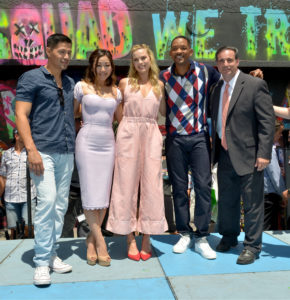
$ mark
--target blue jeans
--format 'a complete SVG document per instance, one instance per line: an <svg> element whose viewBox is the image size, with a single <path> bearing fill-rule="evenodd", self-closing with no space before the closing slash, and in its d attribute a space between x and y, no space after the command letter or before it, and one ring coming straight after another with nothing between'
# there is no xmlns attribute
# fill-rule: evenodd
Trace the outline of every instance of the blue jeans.
<svg viewBox="0 0 290 300"><path fill-rule="evenodd" d="M35 184L37 193L37 204L35 214L34 226L35 242L35 255L33 259L36 266L48 266L50 258L56 254L57 247L56 242L61 235L63 226L63 221L68 205L68 197L72 171L73 171L73 154L47 153L40 152L43 161L44 169L44 174L40 176L36 176L32 171L31 176Z"/></svg>
<svg viewBox="0 0 290 300"><path fill-rule="evenodd" d="M17 220L20 224L23 220L25 223L25 225L28 225L28 219L27 202L22 202L18 203L8 202L5 201L5 205L7 218L8 227L9 229L14 228L16 228L16 224ZM32 224L33 224L35 208L36 204L36 198L35 198L31 200L31 208Z"/></svg>
<svg viewBox="0 0 290 300"><path fill-rule="evenodd" d="M176 229L180 232L188 232L192 233L192 229L189 224L190 220L189 199L188 192L188 175L189 167L191 168L196 198L195 203L194 223L198 230L193 234L197 237L202 237L208 235L208 229L211 217L211 182L210 159L210 155L209 138L207 133L202 132L191 136L180 136L166 137L165 145L167 165L169 177L172 185L176 223Z"/></svg>

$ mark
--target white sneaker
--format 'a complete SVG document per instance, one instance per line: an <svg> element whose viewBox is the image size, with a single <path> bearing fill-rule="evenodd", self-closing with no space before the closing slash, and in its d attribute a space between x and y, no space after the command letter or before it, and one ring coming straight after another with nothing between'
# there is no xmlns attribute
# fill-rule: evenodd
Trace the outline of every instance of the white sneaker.
<svg viewBox="0 0 290 300"><path fill-rule="evenodd" d="M184 253L188 248L192 247L193 243L193 239L188 235L180 234L180 236L181 236L179 240L173 247L173 252L176 253Z"/></svg>
<svg viewBox="0 0 290 300"><path fill-rule="evenodd" d="M49 267L47 266L40 266L35 268L34 276L33 281L34 285L47 285L51 284L51 280L49 272Z"/></svg>
<svg viewBox="0 0 290 300"><path fill-rule="evenodd" d="M68 264L63 262L59 257L55 256L51 258L49 265L53 272L60 273L60 274L65 273L72 271L72 266L71 266Z"/></svg>
<svg viewBox="0 0 290 300"><path fill-rule="evenodd" d="M210 246L207 241L206 237L204 237L196 239L195 246L195 251L205 258L208 259L216 259L216 253Z"/></svg>

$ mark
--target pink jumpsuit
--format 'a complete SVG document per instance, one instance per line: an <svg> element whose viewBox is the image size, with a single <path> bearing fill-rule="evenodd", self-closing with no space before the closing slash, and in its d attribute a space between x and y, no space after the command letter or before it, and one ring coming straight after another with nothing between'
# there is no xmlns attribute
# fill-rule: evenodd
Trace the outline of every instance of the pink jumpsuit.
<svg viewBox="0 0 290 300"><path fill-rule="evenodd" d="M107 229L115 233L126 235L132 232L137 231L146 234L160 234L167 230L167 223L165 217L164 206L163 183L161 169L162 145L162 136L158 128L157 119L161 99L157 99L152 89L145 98L140 91L131 91L129 86L127 85L124 92L124 109L123 118L119 126L117 134L114 175L111 199ZM140 184L140 199L139 214L137 217L137 203L139 182Z"/></svg>

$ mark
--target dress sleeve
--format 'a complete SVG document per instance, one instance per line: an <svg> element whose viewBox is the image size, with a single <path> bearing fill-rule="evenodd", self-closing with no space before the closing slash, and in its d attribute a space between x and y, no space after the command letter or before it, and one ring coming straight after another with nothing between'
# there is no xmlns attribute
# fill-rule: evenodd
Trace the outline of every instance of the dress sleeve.
<svg viewBox="0 0 290 300"><path fill-rule="evenodd" d="M80 81L76 83L74 90L74 97L77 101L81 103L81 102L83 95L82 85Z"/></svg>
<svg viewBox="0 0 290 300"><path fill-rule="evenodd" d="M120 104L121 103L123 99L122 100L122 95L121 91L117 88L117 99L116 99L118 104Z"/></svg>

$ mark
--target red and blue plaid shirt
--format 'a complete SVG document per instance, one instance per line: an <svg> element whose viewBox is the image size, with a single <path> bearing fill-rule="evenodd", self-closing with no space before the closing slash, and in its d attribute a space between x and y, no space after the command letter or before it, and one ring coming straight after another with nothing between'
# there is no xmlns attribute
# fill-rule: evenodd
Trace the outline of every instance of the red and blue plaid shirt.
<svg viewBox="0 0 290 300"><path fill-rule="evenodd" d="M183 76L177 75L175 72L175 64L160 73L160 80L164 81L166 98L166 125L167 135L192 135L207 130L207 124L206 115L208 103L208 99L210 87L220 79L220 74L211 66L196 62L191 60L188 72Z"/></svg>

